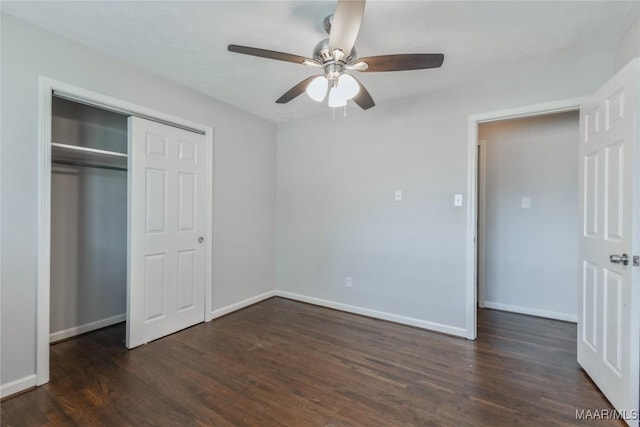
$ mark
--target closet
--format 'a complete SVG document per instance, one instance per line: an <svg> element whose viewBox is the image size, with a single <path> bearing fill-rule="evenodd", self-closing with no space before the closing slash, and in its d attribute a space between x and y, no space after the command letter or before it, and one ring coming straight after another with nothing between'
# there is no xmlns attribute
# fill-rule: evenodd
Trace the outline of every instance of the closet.
<svg viewBox="0 0 640 427"><path fill-rule="evenodd" d="M127 321L125 345L132 348L204 321L206 284L211 278L211 264L207 247L206 234L211 222L210 148L205 133L125 112L116 112L55 95L51 98L51 166L50 297L49 342L54 342L117 323Z"/></svg>
<svg viewBox="0 0 640 427"><path fill-rule="evenodd" d="M50 341L53 342L126 320L127 270L127 175L128 116L53 96L52 100L51 159L51 202Z"/></svg>

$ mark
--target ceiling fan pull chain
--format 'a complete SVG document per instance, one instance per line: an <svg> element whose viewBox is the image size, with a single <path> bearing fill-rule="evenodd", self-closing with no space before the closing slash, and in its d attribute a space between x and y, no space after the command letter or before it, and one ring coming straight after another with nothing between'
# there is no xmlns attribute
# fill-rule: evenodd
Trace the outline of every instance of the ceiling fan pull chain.
<svg viewBox="0 0 640 427"><path fill-rule="evenodd" d="M333 120L335 121L335 112L336 108L334 106L332 109Z"/></svg>
<svg viewBox="0 0 640 427"><path fill-rule="evenodd" d="M346 118L347 114L347 110L346 103L343 108L343 118Z"/></svg>

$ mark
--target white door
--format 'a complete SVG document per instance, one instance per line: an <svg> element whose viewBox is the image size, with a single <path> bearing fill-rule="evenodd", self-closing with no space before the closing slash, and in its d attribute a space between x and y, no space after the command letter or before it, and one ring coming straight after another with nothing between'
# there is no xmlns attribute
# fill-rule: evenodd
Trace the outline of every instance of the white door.
<svg viewBox="0 0 640 427"><path fill-rule="evenodd" d="M127 347L132 348L204 321L205 281L205 227L206 167L207 149L205 136L184 130L131 116L129 122L130 171L129 196L129 220L130 240L129 251Z"/></svg>
<svg viewBox="0 0 640 427"><path fill-rule="evenodd" d="M640 78L640 61L636 59L619 72L581 106L580 119L581 132L580 149L580 199L582 221L581 238L581 277L578 328L578 361L615 408L625 416L629 425L637 425L638 421L632 419L639 406L639 332L640 328L639 305L639 268L633 266L633 254L638 255L640 248L639 212L640 144L638 129L638 82ZM628 263L620 262L623 254L628 255Z"/></svg>

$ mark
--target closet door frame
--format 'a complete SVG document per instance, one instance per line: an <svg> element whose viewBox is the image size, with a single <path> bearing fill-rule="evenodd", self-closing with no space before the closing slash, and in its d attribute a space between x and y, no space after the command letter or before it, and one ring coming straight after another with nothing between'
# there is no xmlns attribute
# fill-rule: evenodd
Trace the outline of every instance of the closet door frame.
<svg viewBox="0 0 640 427"><path fill-rule="evenodd" d="M49 382L50 291L51 216L51 151L52 99L54 95L67 99L118 113L140 117L203 134L206 138L207 154L207 185L205 203L206 209L205 260L205 291L204 318L206 323L213 319L212 301L213 289L213 155L213 128L208 126L95 92L43 76L39 76L38 155L38 165L37 260L36 273L37 277L36 326L36 386ZM127 258L131 255L128 229ZM128 190L131 182L131 171L129 169L127 182ZM132 147L128 147L129 154Z"/></svg>

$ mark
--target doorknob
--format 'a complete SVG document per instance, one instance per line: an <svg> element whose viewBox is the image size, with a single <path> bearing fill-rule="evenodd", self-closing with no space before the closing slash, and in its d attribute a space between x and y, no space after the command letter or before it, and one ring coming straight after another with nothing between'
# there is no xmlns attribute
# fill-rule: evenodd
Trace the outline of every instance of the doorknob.
<svg viewBox="0 0 640 427"><path fill-rule="evenodd" d="M629 256L627 254L617 255L613 254L615 255L610 255L609 260L610 258L610 262L617 264L629 265L628 264L629 260Z"/></svg>
<svg viewBox="0 0 640 427"><path fill-rule="evenodd" d="M199 243L203 243L204 239L204 237L199 237L198 240Z"/></svg>

